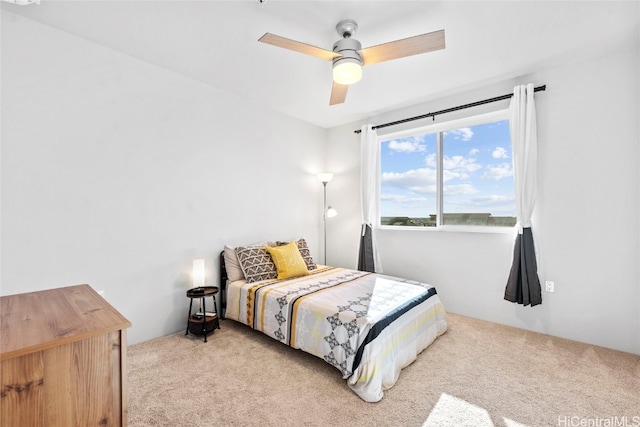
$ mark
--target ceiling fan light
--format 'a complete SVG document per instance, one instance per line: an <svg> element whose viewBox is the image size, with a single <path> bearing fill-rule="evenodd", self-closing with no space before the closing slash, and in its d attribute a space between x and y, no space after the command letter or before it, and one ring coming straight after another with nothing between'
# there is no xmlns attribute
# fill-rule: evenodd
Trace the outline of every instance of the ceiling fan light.
<svg viewBox="0 0 640 427"><path fill-rule="evenodd" d="M349 58L342 58L341 60L334 62L333 69L333 79L335 83L343 85L350 85L359 81L362 77L362 68L360 63L357 59Z"/></svg>

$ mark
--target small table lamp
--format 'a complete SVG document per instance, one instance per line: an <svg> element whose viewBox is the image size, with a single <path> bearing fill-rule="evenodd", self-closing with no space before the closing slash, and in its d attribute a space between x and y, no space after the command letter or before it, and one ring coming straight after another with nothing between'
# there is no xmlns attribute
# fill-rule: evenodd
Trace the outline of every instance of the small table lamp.
<svg viewBox="0 0 640 427"><path fill-rule="evenodd" d="M194 259L193 262L193 267L192 276L193 286L196 288L205 286L205 259Z"/></svg>

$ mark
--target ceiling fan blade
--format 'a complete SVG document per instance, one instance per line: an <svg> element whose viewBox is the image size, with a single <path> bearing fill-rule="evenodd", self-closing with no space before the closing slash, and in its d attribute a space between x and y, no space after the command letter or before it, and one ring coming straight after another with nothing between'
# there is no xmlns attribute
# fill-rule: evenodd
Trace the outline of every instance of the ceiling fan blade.
<svg viewBox="0 0 640 427"><path fill-rule="evenodd" d="M330 60L340 56L339 54L314 46L293 40L266 32L258 41L305 54L316 57L321 59Z"/></svg>
<svg viewBox="0 0 640 427"><path fill-rule="evenodd" d="M443 30L433 32L424 34L382 44L366 48L362 50L362 54L364 65L369 65L395 59L442 49L445 49L445 34Z"/></svg>
<svg viewBox="0 0 640 427"><path fill-rule="evenodd" d="M333 85L329 105L334 105L339 104L345 102L346 96L349 86L347 85L341 85L334 82Z"/></svg>

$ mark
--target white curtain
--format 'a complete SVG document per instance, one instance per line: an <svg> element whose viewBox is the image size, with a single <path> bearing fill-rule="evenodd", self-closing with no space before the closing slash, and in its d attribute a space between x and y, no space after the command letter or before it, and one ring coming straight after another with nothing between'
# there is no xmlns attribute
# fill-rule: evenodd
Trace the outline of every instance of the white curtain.
<svg viewBox="0 0 640 427"><path fill-rule="evenodd" d="M541 290L537 270L537 263L533 238L531 218L537 194L537 143L536 116L533 84L515 86L509 109L509 121L512 146L518 233L514 247L513 262L505 292L505 299L520 304L533 306L541 303Z"/></svg>
<svg viewBox="0 0 640 427"><path fill-rule="evenodd" d="M378 180L380 168L380 163L378 141L376 130L372 129L372 125L363 125L361 131L361 195L362 217L361 238L358 268L360 270L374 272L381 272L382 270L376 243L374 224L378 222Z"/></svg>
<svg viewBox="0 0 640 427"><path fill-rule="evenodd" d="M520 235L523 228L531 227L531 218L537 194L537 144L536 115L534 97L534 84L515 86L509 109L509 119L512 144L514 176L516 190L517 216Z"/></svg>

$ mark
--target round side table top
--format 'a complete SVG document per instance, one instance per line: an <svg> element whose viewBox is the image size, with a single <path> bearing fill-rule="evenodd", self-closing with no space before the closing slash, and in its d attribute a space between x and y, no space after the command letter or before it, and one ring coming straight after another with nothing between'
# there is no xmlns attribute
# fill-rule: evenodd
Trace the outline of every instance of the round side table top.
<svg viewBox="0 0 640 427"><path fill-rule="evenodd" d="M215 286L204 286L200 287L192 288L186 291L186 296L190 298L200 298L210 296L215 294L218 292L219 288Z"/></svg>

